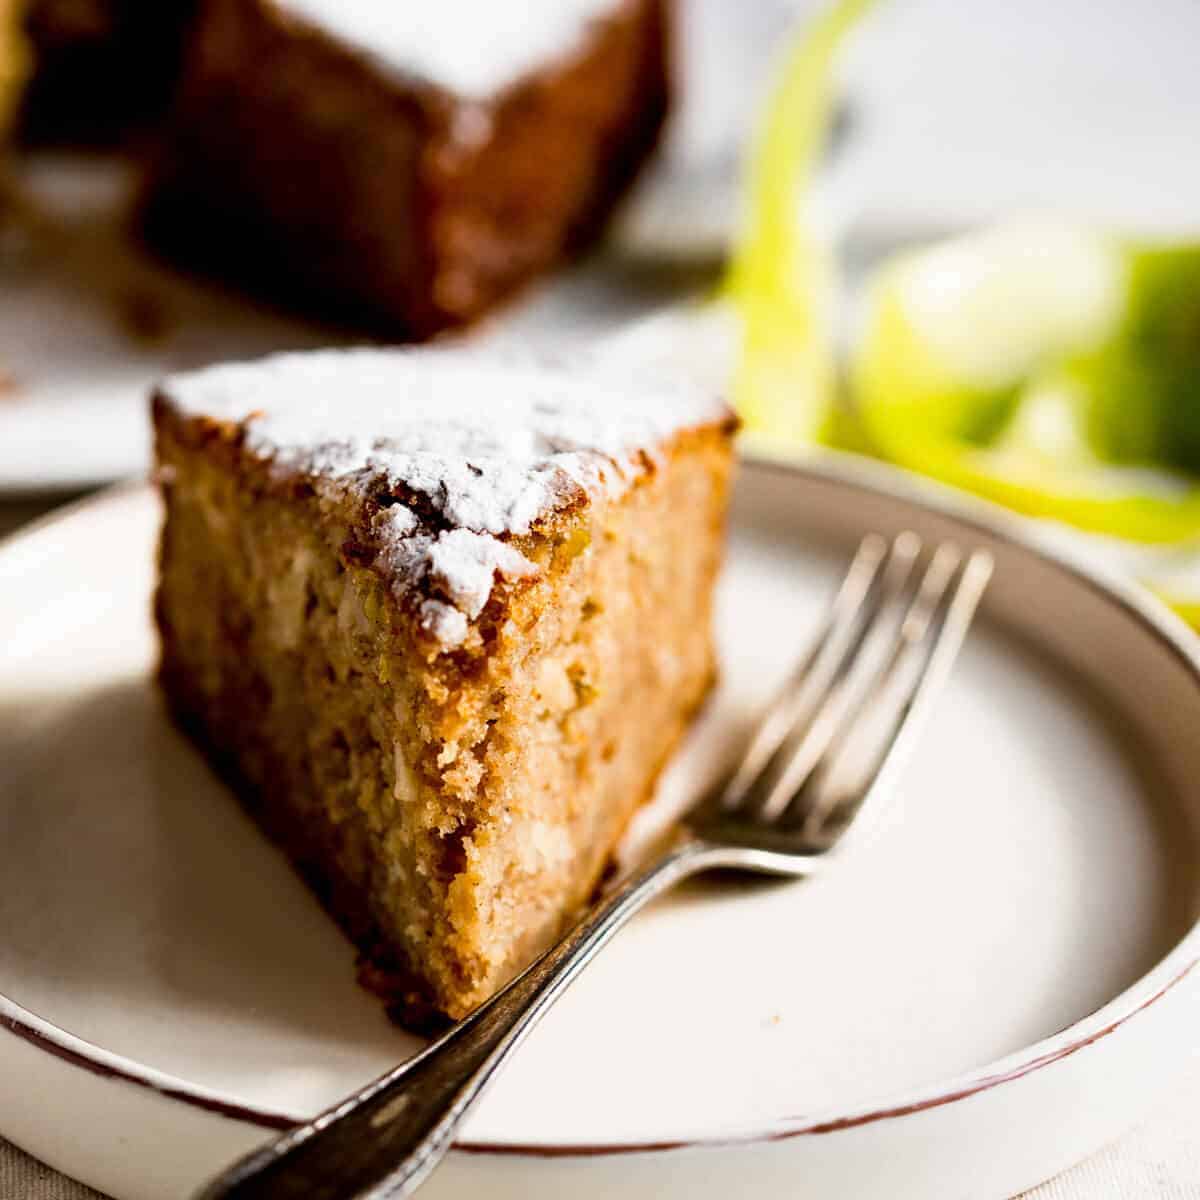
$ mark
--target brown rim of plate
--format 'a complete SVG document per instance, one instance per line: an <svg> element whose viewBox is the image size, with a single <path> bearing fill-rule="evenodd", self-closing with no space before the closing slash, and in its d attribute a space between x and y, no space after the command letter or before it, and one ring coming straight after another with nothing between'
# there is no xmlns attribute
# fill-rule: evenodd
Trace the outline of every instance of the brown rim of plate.
<svg viewBox="0 0 1200 1200"><path fill-rule="evenodd" d="M1197 921L1169 953L1130 988L1070 1026L997 1062L888 1105L820 1119L798 1118L772 1128L729 1137L701 1137L630 1143L517 1143L457 1142L452 1149L467 1154L540 1158L586 1158L627 1154L649 1154L696 1148L762 1144L837 1132L928 1111L961 1101L1038 1072L1101 1041L1166 996L1200 965L1200 925ZM789 459L743 456L743 466L756 471L813 478L824 483L868 492L926 511L1038 559L1108 601L1166 647L1200 685L1200 641L1194 645L1185 625L1148 592L1116 577L1108 576L1024 536L1016 519L1004 509L926 481L918 487L901 472L885 465L833 452L818 458ZM270 1131L283 1132L301 1123L299 1118L230 1100L83 1040L41 1018L0 992L0 1029L55 1057L98 1076L134 1085L193 1108ZM95 505L120 501L150 489L144 481L126 481L69 504L0 539L0 552ZM1166 972L1166 977L1149 996L1136 997L1137 987Z"/></svg>

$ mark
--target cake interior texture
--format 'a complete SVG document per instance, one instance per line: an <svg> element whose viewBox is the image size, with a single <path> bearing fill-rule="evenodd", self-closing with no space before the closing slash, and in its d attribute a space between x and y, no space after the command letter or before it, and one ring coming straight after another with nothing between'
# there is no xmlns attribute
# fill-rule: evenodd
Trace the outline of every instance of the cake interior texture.
<svg viewBox="0 0 1200 1200"><path fill-rule="evenodd" d="M491 455L486 393L469 402L480 428L464 436L462 411L448 418L473 448L451 462L439 437L423 431L408 457L387 456L409 433L359 446L349 434L325 459L285 436L253 433L266 398L247 374L243 409L209 406L168 383L155 398L158 459L166 509L156 613L162 639L161 681L172 711L290 855L362 950L362 975L411 1024L433 1013L461 1018L551 943L593 893L620 836L704 698L716 670L710 620L731 464L731 418L711 405L634 434L615 456L612 433L622 422L595 417L605 451L539 433L522 445L542 444L516 468L513 454ZM519 497L498 523L494 504L475 505L483 533L460 522L478 496L446 479L482 479ZM436 406L441 386L423 375L431 356L391 352ZM577 387L565 371L540 390L531 415Z"/></svg>

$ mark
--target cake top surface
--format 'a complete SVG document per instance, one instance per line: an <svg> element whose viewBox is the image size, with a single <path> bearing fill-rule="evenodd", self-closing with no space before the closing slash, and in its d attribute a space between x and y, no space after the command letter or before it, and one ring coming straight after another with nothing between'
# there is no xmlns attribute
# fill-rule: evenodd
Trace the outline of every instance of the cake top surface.
<svg viewBox="0 0 1200 1200"><path fill-rule="evenodd" d="M729 412L721 401L691 389L634 381L630 375L578 360L569 364L461 351L356 349L275 355L255 362L211 367L167 378L158 390L181 414L241 424L246 448L278 472L303 474L324 488L375 499L381 494L418 497L424 515L402 500L377 510L371 530L385 566L402 590L417 588L426 594L425 625L446 645L460 644L490 595L496 575L519 578L534 568L507 539L530 533L536 521L589 496L618 495L655 460L663 444L678 432L728 420Z"/></svg>
<svg viewBox="0 0 1200 1200"><path fill-rule="evenodd" d="M438 0L433 5L389 0L273 0L276 9L362 54L391 74L425 80L470 98L484 99L575 49L590 24L620 8L622 0L523 0L519 5L498 0Z"/></svg>

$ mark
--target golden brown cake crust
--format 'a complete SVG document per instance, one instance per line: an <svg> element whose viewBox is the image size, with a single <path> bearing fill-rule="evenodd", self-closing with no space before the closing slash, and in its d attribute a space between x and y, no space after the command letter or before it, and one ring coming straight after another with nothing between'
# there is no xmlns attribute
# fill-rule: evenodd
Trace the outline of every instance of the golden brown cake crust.
<svg viewBox="0 0 1200 1200"><path fill-rule="evenodd" d="M547 388L529 403L530 437L510 444L501 421L479 416L469 463L483 481L457 494L458 464L426 429L415 444L403 422L370 444L375 466L366 472L350 434L329 454L314 443L297 459L294 428L217 403L210 385L169 387L154 403L158 450L167 509L156 610L163 648L161 679L174 715L288 852L364 953L364 976L411 1019L424 1010L462 1017L549 943L592 892L621 833L707 692L714 673L710 618L731 462L731 417L716 405L688 406L649 424L627 397L619 420L597 421L587 444L585 406L551 413L551 394L580 392L571 372L549 372ZM516 497L499 533L446 527L455 512L495 521L497 497ZM218 390L277 396L281 379L222 375ZM430 567L447 532L454 535L447 571L458 591ZM423 620L429 602L448 607L458 619ZM481 564L490 586L476 595L471 568ZM503 390L506 368L496 368L492 396ZM439 376L424 354L414 369ZM398 447L420 445L415 464ZM380 502L381 479L394 485Z"/></svg>

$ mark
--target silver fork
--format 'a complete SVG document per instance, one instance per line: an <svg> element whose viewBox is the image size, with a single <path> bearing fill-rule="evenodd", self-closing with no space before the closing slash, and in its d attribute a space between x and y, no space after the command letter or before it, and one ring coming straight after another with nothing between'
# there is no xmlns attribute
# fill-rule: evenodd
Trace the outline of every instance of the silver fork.
<svg viewBox="0 0 1200 1200"><path fill-rule="evenodd" d="M446 1153L459 1126L516 1047L601 948L646 903L686 877L714 867L802 878L828 866L875 823L892 778L960 647L992 570L991 555L979 550L966 554L947 542L926 555L916 534L902 533L890 544L873 534L862 541L812 649L770 705L733 777L690 809L657 860L596 903L561 941L486 1003L419 1054L321 1115L239 1161L200 1192L200 1200L337 1200L410 1196Z"/></svg>

